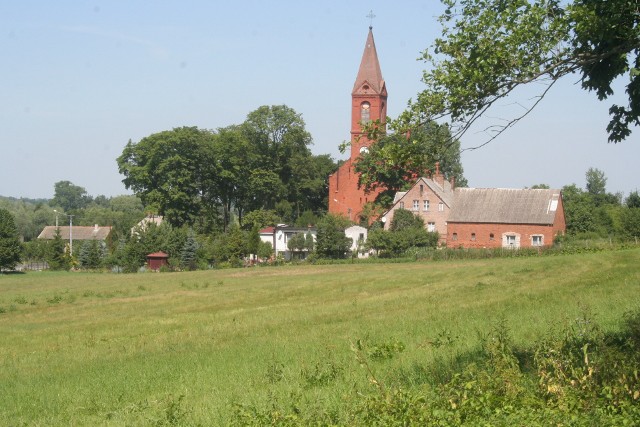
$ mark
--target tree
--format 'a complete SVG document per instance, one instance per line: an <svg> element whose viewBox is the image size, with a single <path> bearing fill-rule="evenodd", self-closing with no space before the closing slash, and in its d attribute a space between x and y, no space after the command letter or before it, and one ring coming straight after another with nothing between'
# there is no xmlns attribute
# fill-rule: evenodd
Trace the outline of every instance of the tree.
<svg viewBox="0 0 640 427"><path fill-rule="evenodd" d="M14 219L10 212L5 209L0 209L0 272L4 269L13 270L20 261L21 251L21 245L18 237Z"/></svg>
<svg viewBox="0 0 640 427"><path fill-rule="evenodd" d="M306 248L306 238L304 233L300 232L290 237L287 243L287 247L294 256L303 252Z"/></svg>
<svg viewBox="0 0 640 427"><path fill-rule="evenodd" d="M327 155L313 156L309 148L312 143L311 135L307 132L301 115L285 105L275 106L263 106L250 113L245 121L240 127L244 138L248 141L252 174L244 174L241 178L245 184L249 175L252 183L246 192L247 200L238 206L251 210L260 208L272 209L286 201L290 205L291 219L294 220L305 210L317 211L326 209L328 189L328 175L335 170L335 162ZM244 164L248 163L246 150L242 155Z"/></svg>
<svg viewBox="0 0 640 427"><path fill-rule="evenodd" d="M319 222L317 226L317 232L315 245L318 256L326 258L337 259L345 258L346 255L351 245L351 239L345 236L344 231L351 223L343 217L330 214L326 214Z"/></svg>
<svg viewBox="0 0 640 427"><path fill-rule="evenodd" d="M598 99L603 100L614 94L611 84L616 78L626 74L629 78L626 87L628 106L612 105L609 111L611 118L607 128L610 142L620 142L631 134L630 125L639 125L640 107L640 35L638 25L639 17L637 1L556 0L442 0L446 8L439 20L443 27L442 36L435 41L430 52L425 51L422 58L431 65L422 75L426 87L395 124L395 128L406 128L431 120L445 118L450 121L454 138L458 138L482 116L487 117L492 106L524 85L542 87L541 92L522 114L489 128L492 134L489 141L527 115L559 79L579 72L582 89L595 92Z"/></svg>
<svg viewBox="0 0 640 427"><path fill-rule="evenodd" d="M377 198L377 203L387 206L392 200L395 193L409 186L419 177L424 176L430 171L434 171L438 162L440 170L447 178L454 178L458 186L466 186L467 182L463 175L463 168L460 161L460 142L452 139L448 127L434 122L430 122L413 130L409 133L384 136L374 144L369 147L369 152L361 155L355 163L355 169L359 174L359 186L370 192L382 187L383 191Z"/></svg>
<svg viewBox="0 0 640 427"><path fill-rule="evenodd" d="M574 184L562 187L562 193L566 219L567 231L570 234L589 232L596 231L596 223L594 215L594 203L590 195Z"/></svg>
<svg viewBox="0 0 640 427"><path fill-rule="evenodd" d="M90 240L86 240L81 244L78 260L81 266L86 269L95 269L100 267L104 256L104 251L101 243L94 239Z"/></svg>
<svg viewBox="0 0 640 427"><path fill-rule="evenodd" d="M183 127L154 134L144 138L137 143L129 142L117 160L119 172L125 176L123 182L127 189L132 189L146 206L156 207L170 224L178 227L184 224L192 224L205 208L211 209L211 202L217 198L217 163L214 159L213 144L211 132L193 127Z"/></svg>
<svg viewBox="0 0 640 427"><path fill-rule="evenodd" d="M223 211L223 230L226 231L231 219L232 210L235 206L241 220L244 212L250 210L250 188L248 179L254 166L257 162L257 154L240 126L232 126L219 129L214 139L214 157L220 169L215 189L222 205Z"/></svg>
<svg viewBox="0 0 640 427"><path fill-rule="evenodd" d="M88 195L86 190L82 187L75 185L69 181L61 181L54 184L54 196L51 202L51 206L58 206L65 211L76 211L85 208L91 201L91 197Z"/></svg>
<svg viewBox="0 0 640 427"><path fill-rule="evenodd" d="M274 226L280 222L280 218L275 211L271 210L258 209L247 213L243 219L243 224L242 228L245 230L251 230L257 227L258 231L262 229L270 226Z"/></svg>
<svg viewBox="0 0 640 427"><path fill-rule="evenodd" d="M304 121L301 116L291 108L285 105L263 106L248 114L246 121L242 124L243 132L256 149L262 169L273 171L278 175L286 187L294 178L291 173L290 160L294 154L310 154L308 147L311 143L311 135L306 131Z"/></svg>
<svg viewBox="0 0 640 427"><path fill-rule="evenodd" d="M415 229L424 228L424 220L419 216L414 214L409 210L400 208L395 210L389 229L391 231L402 231L408 229Z"/></svg>
<svg viewBox="0 0 640 427"><path fill-rule="evenodd" d="M586 188L587 192L594 196L605 195L606 193L606 185L607 179L604 172L598 169L594 168L589 168L586 173Z"/></svg>
<svg viewBox="0 0 640 427"><path fill-rule="evenodd" d="M247 241L245 234L236 224L231 224L228 231L219 235L214 241L212 247L212 257L215 262L222 262L227 261L236 266L241 266L243 258L248 254Z"/></svg>
<svg viewBox="0 0 640 427"><path fill-rule="evenodd" d="M247 252L250 254L257 255L261 241L260 237L259 228L255 226L249 231L247 238Z"/></svg>
<svg viewBox="0 0 640 427"><path fill-rule="evenodd" d="M270 258L273 254L273 248L270 242L260 241L258 246L257 255L259 259L266 259Z"/></svg>
<svg viewBox="0 0 640 427"><path fill-rule="evenodd" d="M56 229L53 240L48 244L48 251L46 259L50 269L55 270L68 270L71 266L71 259L66 250L66 244L62 239L58 228Z"/></svg>
<svg viewBox="0 0 640 427"><path fill-rule="evenodd" d="M637 190L635 191L630 193L625 202L625 203L628 208L640 208L640 195Z"/></svg>
<svg viewBox="0 0 640 427"><path fill-rule="evenodd" d="M636 240L640 238L640 208L626 208L621 211L621 225L622 231L625 236L629 238L635 238Z"/></svg>
<svg viewBox="0 0 640 427"><path fill-rule="evenodd" d="M192 229L190 229L186 236L186 240L182 248L180 255L180 262L183 267L194 271L197 267L197 262L198 258L197 253L199 246L194 233Z"/></svg>
<svg viewBox="0 0 640 427"><path fill-rule="evenodd" d="M406 252L409 248L416 247L436 247L439 239L438 233L428 232L424 226L424 222L422 218L405 209L396 209L388 231L384 230L380 227L374 227L369 233L368 246L377 251L379 255L395 257L400 256Z"/></svg>
<svg viewBox="0 0 640 427"><path fill-rule="evenodd" d="M315 246L315 240L310 230L306 234L305 239L304 250L305 250L310 253L314 250Z"/></svg>

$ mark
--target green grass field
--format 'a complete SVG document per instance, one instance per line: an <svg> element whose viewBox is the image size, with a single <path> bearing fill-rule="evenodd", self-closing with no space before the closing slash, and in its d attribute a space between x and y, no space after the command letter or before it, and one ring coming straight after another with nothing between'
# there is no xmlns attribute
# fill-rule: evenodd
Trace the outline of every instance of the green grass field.
<svg viewBox="0 0 640 427"><path fill-rule="evenodd" d="M526 347L588 313L605 331L617 331L624 313L640 308L640 249L597 253L542 257L393 264L367 264L283 267L127 275L41 272L0 276L0 425L228 425L238 409L250 411L279 406L341 420L341 411L371 390L370 373L359 364L351 345L359 340L371 349L368 367L380 383L410 388L432 381L443 373L437 368L472 356L479 346L480 337L499 322L506 323L516 346Z"/></svg>

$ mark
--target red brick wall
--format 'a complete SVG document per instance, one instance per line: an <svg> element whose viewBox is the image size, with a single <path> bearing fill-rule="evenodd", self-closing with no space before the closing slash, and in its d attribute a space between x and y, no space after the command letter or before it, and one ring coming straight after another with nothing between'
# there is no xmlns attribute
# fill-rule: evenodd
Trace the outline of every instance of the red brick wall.
<svg viewBox="0 0 640 427"><path fill-rule="evenodd" d="M449 222L447 233L447 246L454 248L458 247L473 248L498 248L503 246L503 234L515 234L519 236L519 248L532 247L532 235L543 235L543 245L548 246L552 245L556 233L554 226L548 225L495 224L489 223L457 223ZM457 234L457 240L454 240L454 233ZM475 233L475 240L472 239L472 233ZM489 237L493 233L493 240Z"/></svg>
<svg viewBox="0 0 640 427"><path fill-rule="evenodd" d="M372 94L370 95L352 95L351 139L351 160L355 160L360 154L360 148L364 146L368 147L372 142L366 136L362 134L362 130L360 122L361 118L361 106L363 102L370 102L370 121L380 120L382 123L386 118L386 96Z"/></svg>
<svg viewBox="0 0 640 427"><path fill-rule="evenodd" d="M358 188L358 174L353 171L351 160L347 160L335 173L329 176L329 213L338 214L350 219L355 222L359 222L359 216L362 211L363 206L368 202L373 202L380 192L380 190L366 194L363 190Z"/></svg>

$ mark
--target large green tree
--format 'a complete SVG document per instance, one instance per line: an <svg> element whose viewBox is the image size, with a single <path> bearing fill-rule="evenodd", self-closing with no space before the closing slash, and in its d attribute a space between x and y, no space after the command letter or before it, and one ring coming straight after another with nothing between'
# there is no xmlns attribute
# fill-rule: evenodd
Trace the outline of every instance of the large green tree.
<svg viewBox="0 0 640 427"><path fill-rule="evenodd" d="M12 270L19 263L21 254L21 247L16 228L14 219L11 213L5 209L0 209L0 271L5 270Z"/></svg>
<svg viewBox="0 0 640 427"><path fill-rule="evenodd" d="M559 79L577 73L583 89L595 92L598 99L603 100L614 94L612 83L616 78L626 75L627 105L612 105L610 109L609 141L618 142L629 136L632 125L638 125L640 113L640 38L638 2L634 0L601 1L597 0L442 0L446 9L439 19L442 26L442 36L436 39L431 49L423 53L423 59L430 64L422 77L426 87L410 105L395 126L404 127L434 119L444 118L450 121L455 137L459 137L479 118L487 113L496 102L510 95L519 87L532 84L541 90L535 100L522 114L494 127L493 138L526 115Z"/></svg>
<svg viewBox="0 0 640 427"><path fill-rule="evenodd" d="M54 196L50 204L53 206L57 206L68 212L71 211L76 211L84 208L91 202L91 198L83 187L75 185L69 181L59 181L54 184Z"/></svg>
<svg viewBox="0 0 640 427"><path fill-rule="evenodd" d="M194 127L183 127L150 135L136 143L129 141L122 154L117 160L119 172L125 176L123 182L128 189L132 189L147 207L155 207L160 215L164 215L167 221L175 227L193 223L206 207L211 207L212 201L217 199L216 187L218 170L213 151L212 132Z"/></svg>
<svg viewBox="0 0 640 427"><path fill-rule="evenodd" d="M454 178L457 186L466 186L467 182L463 174L463 169L460 159L460 144L458 140L453 140L447 126L438 124L434 122L429 122L403 134L396 134L381 137L376 143L371 145L368 152L361 155L356 162L355 170L360 173L359 180L359 185L367 191L383 189L376 201L383 205L388 205L393 199L393 195L398 191L405 189L414 183L416 178L423 176L430 171L434 171L438 162L440 170L447 178Z"/></svg>
<svg viewBox="0 0 640 427"><path fill-rule="evenodd" d="M351 245L351 239L345 236L344 230L350 225L350 221L343 217L330 214L326 214L319 222L317 226L317 231L315 247L316 253L321 257L335 259L339 259L344 258L348 252Z"/></svg>
<svg viewBox="0 0 640 427"><path fill-rule="evenodd" d="M367 244L369 248L376 250L379 256L384 257L398 257L405 253L409 248L416 247L436 247L439 239L438 233L427 231L424 226L424 222L422 218L408 210L404 209L396 209L388 231L378 226L374 227L370 230Z"/></svg>
<svg viewBox="0 0 640 427"><path fill-rule="evenodd" d="M243 135L249 143L251 155L249 162L244 162L252 165L251 175L243 175L242 180L250 184L243 205L247 210L264 209L272 209L286 201L290 206L294 219L307 209L316 212L326 209L328 189L328 175L335 170L336 165L328 155L313 156L309 148L312 143L312 137L306 130L302 116L286 105L263 106L250 113L241 127Z"/></svg>

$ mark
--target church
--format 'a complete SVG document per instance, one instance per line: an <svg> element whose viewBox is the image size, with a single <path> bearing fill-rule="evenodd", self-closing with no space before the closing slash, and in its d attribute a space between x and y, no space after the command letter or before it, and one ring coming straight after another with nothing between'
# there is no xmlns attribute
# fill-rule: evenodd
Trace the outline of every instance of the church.
<svg viewBox="0 0 640 427"><path fill-rule="evenodd" d="M382 123L386 122L387 112L387 90L380 66L373 36L372 27L370 26L360 65L352 91L350 151L350 156L335 173L329 176L329 186L328 209L330 213L344 216L354 222L358 223L364 205L375 200L379 192L373 192L367 193L358 187L358 175L354 170L354 164L359 155L367 150L372 143L362 129L363 124L378 120Z"/></svg>
<svg viewBox="0 0 640 427"><path fill-rule="evenodd" d="M472 248L511 248L548 246L552 244L556 236L564 234L567 229L561 191L556 189L455 188L453 176L446 180L436 163L436 172L432 176L418 178L408 191L397 193L393 205L379 218L387 230L392 221L396 209L407 209L422 218L428 231L439 232L441 246ZM350 156L329 179L328 209L330 213L344 216L354 223L358 223L365 205L375 200L381 190L367 193L358 187L358 176L353 167L360 155L367 151L372 142L363 131L362 125L379 120L383 127L387 114L387 90L379 62L372 31L370 26L358 73L352 90Z"/></svg>

